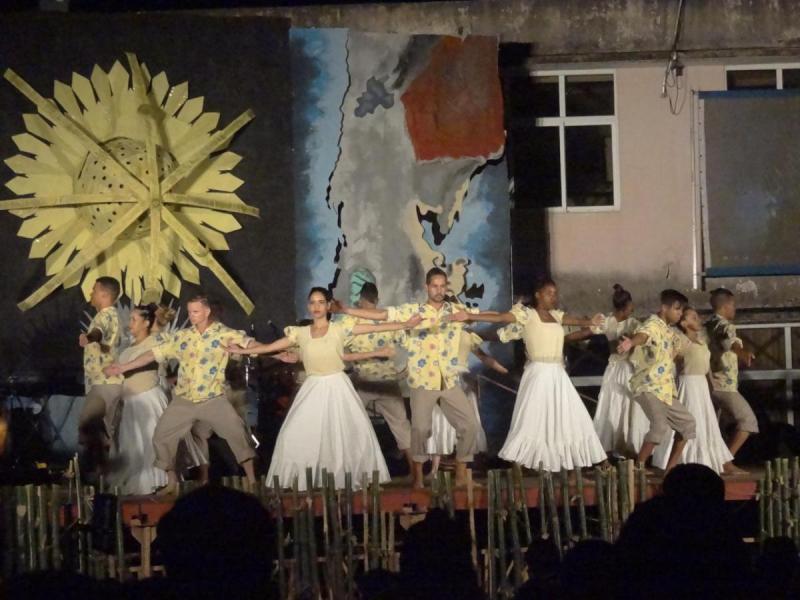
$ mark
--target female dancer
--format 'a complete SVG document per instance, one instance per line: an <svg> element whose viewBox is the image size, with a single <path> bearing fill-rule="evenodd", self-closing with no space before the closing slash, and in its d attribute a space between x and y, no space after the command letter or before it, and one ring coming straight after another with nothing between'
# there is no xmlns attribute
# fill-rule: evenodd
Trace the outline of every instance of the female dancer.
<svg viewBox="0 0 800 600"><path fill-rule="evenodd" d="M563 366L564 325L599 326L604 320L603 315L597 315L591 320L572 317L557 309L558 297L556 283L546 278L535 286L534 309L517 304L508 312L498 314L484 313L475 314L459 313L453 317L458 319L518 324L524 328L523 335L528 360L516 399L510 430L499 457L534 469L541 463L546 470L553 471L589 466L606 460L606 454L593 427L591 418Z"/></svg>
<svg viewBox="0 0 800 600"><path fill-rule="evenodd" d="M153 444L153 435L157 422L167 406L167 399L162 385L158 364L154 361L142 368L126 372L123 387L123 408L118 434L118 443L121 468L114 478L120 486L123 494L130 495L150 494L157 488L167 484L166 472L153 466L155 455ZM120 354L119 361L124 364L150 350L160 342L154 332L158 307L154 303L144 306L135 306L130 313L129 329L134 342Z"/></svg>
<svg viewBox="0 0 800 600"><path fill-rule="evenodd" d="M493 357L483 351L480 347L484 340L478 335L464 328L460 332L459 344L458 363L453 369L459 373L459 384L471 402L477 418L480 425L480 415L477 402L477 383L469 375L469 369L468 362L470 353L474 354L484 365L502 374L507 374L508 370ZM441 457L452 454L455 449L457 434L455 429L447 420L443 412L436 404L433 411L431 434L426 443L426 450L431 457L432 466L430 476L435 478L441 461ZM486 452L487 448L486 434L483 428L479 425L477 437L477 453Z"/></svg>
<svg viewBox="0 0 800 600"><path fill-rule="evenodd" d="M617 341L624 337L631 337L640 325L639 321L632 316L634 308L631 294L620 285L614 284L612 302L614 309L599 329L608 339L610 351L608 365L604 374L593 421L596 432L606 452L635 456L649 427L647 419L639 405L633 402L629 384L633 370L628 354L616 353Z"/></svg>
<svg viewBox="0 0 800 600"><path fill-rule="evenodd" d="M678 336L676 352L679 359L678 400L685 406L695 419L696 425L696 438L688 441L678 462L704 464L719 473L734 471L732 463L733 457L722 437L716 412L709 392L713 389L710 377L710 351L703 335L704 327L697 312L692 308L687 307L678 326L681 332ZM665 452L653 456L653 464L661 468L665 468L670 448L665 448ZM671 447L671 443L663 445Z"/></svg>
<svg viewBox="0 0 800 600"><path fill-rule="evenodd" d="M315 485L320 485L322 468L334 475L336 488L344 488L346 472L352 474L354 487L358 486L364 473L370 475L377 470L381 481L389 481L390 477L378 441L362 403L349 378L345 375L343 358L346 339L352 335L414 328L421 320L417 315L404 323L358 324L351 327L329 320L331 297L327 289L314 287L308 295L308 310L313 320L310 326L285 328L285 337L269 344L251 344L247 349L232 345L228 350L235 354L257 354L278 352L296 345L308 376L297 394L278 435L267 478L270 482L276 474L282 486L291 486L296 476L300 490L306 489L305 471L307 467L313 467Z"/></svg>

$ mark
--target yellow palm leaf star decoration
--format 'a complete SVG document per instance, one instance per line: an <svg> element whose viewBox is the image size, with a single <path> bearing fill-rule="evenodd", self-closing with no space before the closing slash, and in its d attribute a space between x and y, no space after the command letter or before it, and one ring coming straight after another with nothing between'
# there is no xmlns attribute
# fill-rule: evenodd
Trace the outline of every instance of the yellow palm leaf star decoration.
<svg viewBox="0 0 800 600"><path fill-rule="evenodd" d="M213 251L229 250L225 234L242 228L234 214L259 217L259 210L244 203L235 192L244 182L231 173L242 157L226 149L234 135L255 116L249 109L223 128L218 130L219 113L203 112L203 97L189 97L188 83L171 86L164 71L153 77L134 54L126 54L129 70L117 61L107 73L95 64L89 79L73 72L71 86L56 80L53 99L45 99L12 70L5 71L4 78L37 107L38 113L22 115L27 132L12 137L20 153L4 161L16 175L5 185L18 197L0 202L0 207L23 219L18 235L33 240L29 258L45 259L47 281L17 306L23 311L31 308L61 286L68 288L79 284L87 298L96 277L111 276L122 280L126 294L134 302L158 300L164 290L178 297L182 281L200 283L199 265L209 268L249 315L255 305L213 256Z"/></svg>

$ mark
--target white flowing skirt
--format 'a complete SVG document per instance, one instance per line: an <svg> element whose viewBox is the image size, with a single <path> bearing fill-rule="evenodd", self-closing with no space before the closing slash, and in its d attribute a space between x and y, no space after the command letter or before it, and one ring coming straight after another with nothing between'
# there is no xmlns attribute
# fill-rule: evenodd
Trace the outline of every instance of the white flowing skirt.
<svg viewBox="0 0 800 600"><path fill-rule="evenodd" d="M345 473L351 473L354 488L359 487L364 472L371 482L373 471L378 471L381 482L390 481L390 476L376 436L365 409L350 380L344 372L323 376L309 376L302 385L295 398L278 435L267 478L268 486L278 475L281 487L291 487L296 476L300 490L306 490L306 467L312 467L314 474L314 484L320 486L322 469L334 474L336 487L340 489L345 487Z"/></svg>
<svg viewBox="0 0 800 600"><path fill-rule="evenodd" d="M633 366L626 360L617 360L609 363L604 374L597 407L593 421L594 427L606 452L617 452L624 455L633 456L638 454L649 427L649 422L644 412L638 404L633 401L629 385L630 379L633 373Z"/></svg>
<svg viewBox="0 0 800 600"><path fill-rule="evenodd" d="M166 472L154 466L155 454L153 443L153 434L157 423L167 406L167 398L160 385L134 396L124 396L121 419L118 431L118 457L119 469L111 477L111 481L120 486L122 493L126 495L140 495L151 494L157 488L167 484Z"/></svg>
<svg viewBox="0 0 800 600"><path fill-rule="evenodd" d="M545 363L529 362L525 368L514 407L509 434L499 454L501 458L536 469L541 461L545 470L554 471L590 466L606 460L606 454L594 428L591 418L561 363Z"/></svg>
<svg viewBox="0 0 800 600"><path fill-rule="evenodd" d="M434 406L432 418L431 436L427 440L425 448L426 453L430 455L448 455L454 452L457 440L457 433L455 429L449 422L437 402ZM465 394L472 405L478 423L477 444L477 453L486 452L487 448L486 434L482 426L477 401L477 395L472 391L465 390Z"/></svg>
<svg viewBox="0 0 800 600"><path fill-rule="evenodd" d="M684 375L679 377L678 399L694 417L696 424L696 438L688 441L679 460L680 464L696 463L705 465L719 473L723 473L723 465L734 459L722 437L716 412L712 402L706 377L702 375ZM653 464L665 469L672 446L672 436L668 444L663 444L665 451L662 456L654 457Z"/></svg>

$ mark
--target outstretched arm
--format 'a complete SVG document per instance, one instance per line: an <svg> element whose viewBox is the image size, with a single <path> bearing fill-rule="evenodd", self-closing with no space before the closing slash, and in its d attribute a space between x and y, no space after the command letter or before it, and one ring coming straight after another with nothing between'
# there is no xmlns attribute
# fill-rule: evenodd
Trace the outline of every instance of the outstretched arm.
<svg viewBox="0 0 800 600"><path fill-rule="evenodd" d="M477 313L469 313L465 311L460 311L449 315L445 319L448 321L471 322L507 323L513 323L517 321L513 313L509 312L485 311Z"/></svg>
<svg viewBox="0 0 800 600"><path fill-rule="evenodd" d="M377 358L390 358L394 357L395 353L394 347L390 345L380 349L366 352L346 353L343 356L343 360L347 362L355 362L363 360L367 360Z"/></svg>
<svg viewBox="0 0 800 600"><path fill-rule="evenodd" d="M752 363L756 356L752 352L745 350L743 344L741 340L737 338L731 347L731 351L732 351L736 354L738 358L745 366L749 367Z"/></svg>
<svg viewBox="0 0 800 600"><path fill-rule="evenodd" d="M579 330L569 333L565 335L565 342L575 342L590 338L594 335L590 328L584 327Z"/></svg>
<svg viewBox="0 0 800 600"><path fill-rule="evenodd" d="M633 348L645 344L649 338L647 334L643 333L637 333L632 338L622 337L617 347L617 351L620 355L626 353Z"/></svg>
<svg viewBox="0 0 800 600"><path fill-rule="evenodd" d="M605 315L598 313L590 319L577 317L571 315L565 314L562 319L562 324L569 326L594 327L599 327L603 325L605 321Z"/></svg>
<svg viewBox="0 0 800 600"><path fill-rule="evenodd" d="M331 307L331 311L334 313L344 314L359 318L367 319L371 320L384 321L388 319L388 310L384 309L366 309L347 306L337 300L333 300Z"/></svg>
<svg viewBox="0 0 800 600"><path fill-rule="evenodd" d="M352 327L352 334L357 335L390 331L395 331L408 329L412 329L421 323L422 318L418 313L406 321L402 322L396 322L377 324L358 324Z"/></svg>
<svg viewBox="0 0 800 600"><path fill-rule="evenodd" d="M262 343L252 343L246 347L238 345L230 345L225 349L231 354L242 354L253 355L274 353L286 350L295 345L294 342L287 337L283 337L271 343L266 344Z"/></svg>
<svg viewBox="0 0 800 600"><path fill-rule="evenodd" d="M128 371L143 367L156 360L152 351L147 351L136 358L126 363L115 363L102 370L106 376L115 376L120 375Z"/></svg>
<svg viewBox="0 0 800 600"><path fill-rule="evenodd" d="M508 369L500 363L492 356L486 353L482 350L480 348L476 348L473 353L484 365L493 370L502 374L508 374Z"/></svg>

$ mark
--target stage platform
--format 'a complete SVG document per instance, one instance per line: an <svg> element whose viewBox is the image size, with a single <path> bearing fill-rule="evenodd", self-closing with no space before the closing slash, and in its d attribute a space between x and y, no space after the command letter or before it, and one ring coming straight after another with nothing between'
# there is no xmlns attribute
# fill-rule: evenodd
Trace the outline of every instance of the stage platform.
<svg viewBox="0 0 800 600"><path fill-rule="evenodd" d="M398 514L418 514L426 512L436 500L430 486L423 489L412 489L409 478L396 478L390 482L381 486L380 508L382 512L392 512ZM125 496L122 501L122 514L125 525L156 525L161 517L169 511L174 503L175 496ZM745 474L724 477L726 501L733 502L754 500L757 496L758 481L764 476L763 469L752 468ZM488 505L487 482L485 477L476 477L472 491L473 498L472 509L485 510ZM522 479L528 508L538 508L540 480L539 476L527 476ZM453 504L456 512L470 509L468 488L464 487L453 489ZM596 504L595 482L588 472L584 477L584 502L588 507ZM647 477L646 494L648 498L658 494L662 483L662 477L655 475ZM369 502L369 496L360 490L353 493L353 512L358 515L363 512L365 501ZM294 505L293 493L288 490L282 493L283 513L290 516ZM317 515L322 516L322 495L318 489L313 495L314 508ZM275 495L273 489L261 489L256 492L261 499L274 501ZM569 496L573 497L577 492L574 474L570 478ZM561 504L561 487L558 482L554 487L557 504ZM306 493L300 492L299 497L305 501ZM560 482L556 475L553 481ZM638 500L639 489L635 492Z"/></svg>

